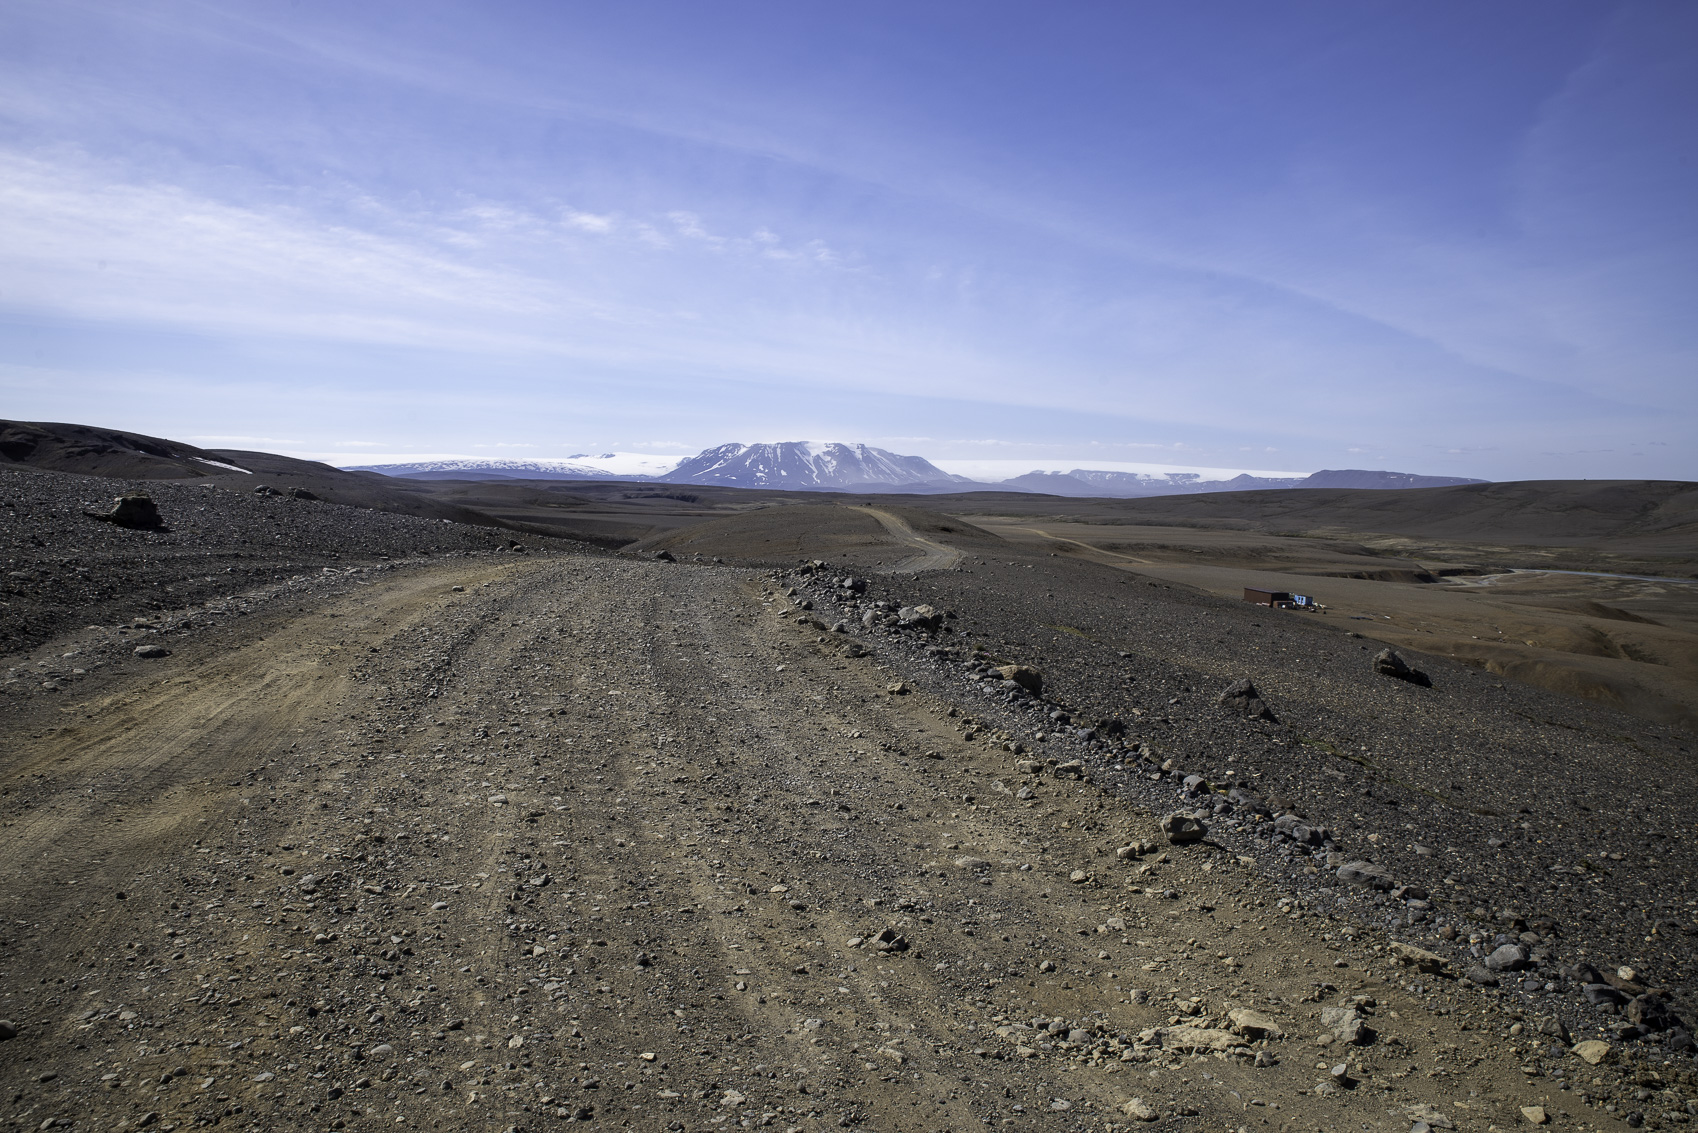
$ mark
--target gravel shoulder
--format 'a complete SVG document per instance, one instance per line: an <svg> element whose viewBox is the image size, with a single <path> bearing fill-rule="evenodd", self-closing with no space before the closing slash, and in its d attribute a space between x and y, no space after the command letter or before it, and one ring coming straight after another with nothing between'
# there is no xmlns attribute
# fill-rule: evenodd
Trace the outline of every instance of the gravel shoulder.
<svg viewBox="0 0 1698 1133"><path fill-rule="evenodd" d="M1694 1092L1689 1066L1646 1063L1618 1047L1596 1068L1577 1059L1528 1012L1513 1014L1447 975L1420 975L1348 911L1322 915L1221 842L1166 846L1149 803L1085 776L1022 775L982 693L950 685L902 635L830 634L775 573L564 555L427 562L338 578L183 617L168 656L111 667L50 694L22 680L0 688L3 949L0 1012L17 1027L2 1068L15 1126L139 1127L543 1129L570 1122L642 1129L1105 1129L1132 1126L1409 1129L1417 1118L1481 1131L1541 1104L1560 1126L1614 1129L1628 1113L1674 1111ZM1634 1096L1648 1073L1665 1074L1649 1105Z"/></svg>

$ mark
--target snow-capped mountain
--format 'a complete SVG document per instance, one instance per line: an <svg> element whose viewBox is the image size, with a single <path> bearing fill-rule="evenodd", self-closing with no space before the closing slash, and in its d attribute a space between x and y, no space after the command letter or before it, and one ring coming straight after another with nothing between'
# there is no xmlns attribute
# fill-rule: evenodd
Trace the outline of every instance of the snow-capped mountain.
<svg viewBox="0 0 1698 1133"><path fill-rule="evenodd" d="M651 479L664 475L679 464L679 457L632 453L604 453L599 455L576 454L560 459L449 458L405 463L352 466L350 471L372 471L399 477L441 479L456 478L457 473L468 479L609 479L636 480Z"/></svg>
<svg viewBox="0 0 1698 1133"><path fill-rule="evenodd" d="M799 490L835 490L861 488L868 485L901 485L939 483L965 483L964 478L951 476L921 457L900 455L866 445L831 442L784 442L769 444L732 443L709 449L683 463L660 479L676 483Z"/></svg>

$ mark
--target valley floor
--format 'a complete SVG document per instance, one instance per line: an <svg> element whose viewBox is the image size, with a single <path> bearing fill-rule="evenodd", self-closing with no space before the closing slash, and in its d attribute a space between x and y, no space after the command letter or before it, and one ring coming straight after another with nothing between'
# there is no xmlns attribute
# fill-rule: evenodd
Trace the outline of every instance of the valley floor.
<svg viewBox="0 0 1698 1133"><path fill-rule="evenodd" d="M1642 1100L1643 1068L1585 1064L1549 1034L1456 981L1398 966L1375 936L1304 910L1233 854L1206 843L1116 858L1115 847L1162 840L1153 815L1083 780L1019 776L1013 755L934 684L890 692L907 675L897 653L859 651L798 621L772 573L564 555L411 565L228 607L156 638L170 655L138 661L111 630L86 630L78 648L122 659L53 695L8 695L1 707L1 1011L19 1031L0 1051L12 1127L539 1130L573 1121L637 1129L1101 1130L1153 1122L1196 1129L1508 1128L1538 1106L1558 1128L1617 1128L1628 1111L1677 1112L1693 1093L1690 1071L1673 1070ZM1322 1009L1354 1011L1378 1034L1371 1045L1345 1045Z"/></svg>

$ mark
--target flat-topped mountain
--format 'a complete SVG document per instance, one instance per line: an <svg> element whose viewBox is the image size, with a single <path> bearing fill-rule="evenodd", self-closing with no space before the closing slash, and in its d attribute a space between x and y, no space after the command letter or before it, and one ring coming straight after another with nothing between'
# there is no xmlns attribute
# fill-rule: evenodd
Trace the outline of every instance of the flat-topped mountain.
<svg viewBox="0 0 1698 1133"><path fill-rule="evenodd" d="M948 474L921 457L901 455L867 445L836 442L785 442L769 444L731 443L712 448L685 462L660 479L674 483L810 490L852 489L873 485L905 485L931 483L972 483L966 479Z"/></svg>

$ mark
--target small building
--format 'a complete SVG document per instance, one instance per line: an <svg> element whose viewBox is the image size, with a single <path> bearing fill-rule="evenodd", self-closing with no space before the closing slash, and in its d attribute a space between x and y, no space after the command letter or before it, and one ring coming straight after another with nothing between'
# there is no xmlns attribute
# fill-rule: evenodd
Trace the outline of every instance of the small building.
<svg viewBox="0 0 1698 1133"><path fill-rule="evenodd" d="M1291 601L1291 595L1287 592L1245 587L1243 595L1245 601L1277 608L1279 604Z"/></svg>

